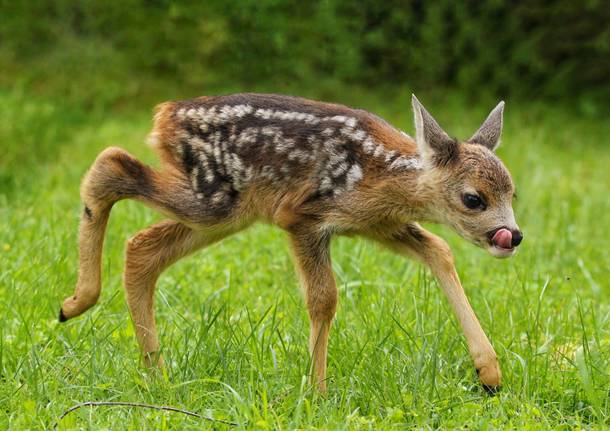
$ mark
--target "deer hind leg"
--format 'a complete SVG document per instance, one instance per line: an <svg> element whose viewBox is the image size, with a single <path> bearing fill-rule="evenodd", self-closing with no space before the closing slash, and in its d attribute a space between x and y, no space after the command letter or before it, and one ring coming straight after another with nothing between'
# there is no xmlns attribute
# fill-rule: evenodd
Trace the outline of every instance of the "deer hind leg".
<svg viewBox="0 0 610 431"><path fill-rule="evenodd" d="M187 206L197 199L190 199L190 190L188 182L175 171L169 171L165 177L139 161L120 148L112 147L105 150L99 155L81 183L81 197L84 204L84 208L79 229L79 264L78 279L74 295L67 298L60 309L59 320L63 321L81 314L90 308L97 302L101 288L101 260L104 237L109 214L114 203L122 199L131 198L140 200L168 214L176 215L180 220L197 209Z"/></svg>
<svg viewBox="0 0 610 431"><path fill-rule="evenodd" d="M316 229L303 229L299 231L293 231L290 236L295 264L305 291L306 300L310 321L310 330L309 347L312 363L311 378L318 386L321 391L326 391L326 368L328 339L333 317L334 317L338 300L337 290L331 266L330 251L330 235L321 233Z"/></svg>
<svg viewBox="0 0 610 431"><path fill-rule="evenodd" d="M146 366L161 365L162 361L160 354L154 315L154 293L156 282L160 274L168 267L181 258L222 238L220 233L209 230L195 231L178 222L168 220L153 225L137 234L127 242L124 281L129 309Z"/></svg>

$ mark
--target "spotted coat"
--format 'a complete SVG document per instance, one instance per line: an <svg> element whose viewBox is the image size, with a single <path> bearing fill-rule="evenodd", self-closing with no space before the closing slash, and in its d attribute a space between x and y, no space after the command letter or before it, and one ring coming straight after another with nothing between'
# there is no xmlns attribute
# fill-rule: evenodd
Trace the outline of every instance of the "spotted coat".
<svg viewBox="0 0 610 431"><path fill-rule="evenodd" d="M196 197L212 212L218 215L230 212L241 193L255 185L268 185L284 188L296 187L305 180L313 185L310 200L339 198L360 185L370 163L382 164L387 171L416 170L421 168L421 162L416 153L387 148L376 136L379 128L388 128L406 140L413 140L394 129L382 120L364 111L287 96L242 93L235 95L208 97L170 103L169 106L173 138L170 142L160 139L158 130L151 135L153 145L166 145L176 162L184 168Z"/></svg>

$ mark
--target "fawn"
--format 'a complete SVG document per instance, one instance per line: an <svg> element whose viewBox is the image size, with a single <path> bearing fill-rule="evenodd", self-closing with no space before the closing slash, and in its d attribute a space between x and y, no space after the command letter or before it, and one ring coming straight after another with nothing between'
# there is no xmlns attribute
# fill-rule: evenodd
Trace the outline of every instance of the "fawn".
<svg viewBox="0 0 610 431"><path fill-rule="evenodd" d="M163 103L156 108L150 143L162 160L163 170L154 170L118 147L107 148L97 158L81 183L81 196L84 206L79 234L79 271L75 294L64 301L59 314L60 322L79 315L97 303L101 288L101 256L106 225L114 202L127 198L139 200L170 218L139 232L127 242L124 279L128 306L146 365L162 365L153 309L155 282L164 269L181 258L260 221L275 224L288 233L295 265L304 289L310 321L309 351L312 356L312 378L322 391L326 390L326 363L328 338L338 299L329 250L332 235L361 235L426 264L436 277L460 323L481 382L489 390L501 386L501 374L496 354L469 304L456 273L450 248L445 241L422 228L418 221L445 223L471 242L488 250L494 257L511 257L523 237L516 223L511 205L514 189L509 172L493 152L500 143L504 102L499 102L475 134L466 142L450 137L413 95L412 100L416 131L415 140L367 111L282 95L246 93Z"/></svg>

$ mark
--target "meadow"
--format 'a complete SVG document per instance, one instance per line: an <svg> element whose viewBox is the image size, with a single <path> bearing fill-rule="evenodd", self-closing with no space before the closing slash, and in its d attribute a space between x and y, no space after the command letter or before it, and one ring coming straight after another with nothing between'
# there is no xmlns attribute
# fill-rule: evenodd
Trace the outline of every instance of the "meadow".
<svg viewBox="0 0 610 431"><path fill-rule="evenodd" d="M81 317L60 325L56 319L61 301L72 292L77 276L77 227L82 208L79 198L79 181L99 151L113 144L154 165L157 160L144 143L150 124L153 97L111 110L69 105L59 96L33 95L19 86L5 87L0 93L0 429L51 429L64 410L85 401L129 401L174 406L238 424L233 426L169 412L120 407L83 407L61 420L58 429L451 429L605 429L610 423L610 226L609 123L577 114L564 107L507 100L503 143L498 152L513 175L517 188L516 217L526 236L518 254L510 260L496 260L443 227L430 226L452 245L460 276L472 304L500 359L504 387L493 397L480 387L458 324L434 279L423 267L362 240L339 238L333 242L333 264L340 293L340 303L329 346L329 391L324 397L308 385L307 317L283 232L262 224L176 263L159 279L156 300L157 320L167 367L162 375L143 369L122 289L122 266L125 240L161 217L137 202L120 201L111 214L103 258L103 289L99 305ZM366 108L412 134L408 88L384 97L375 91L345 89L326 94L291 91ZM465 139L475 130L493 104L471 103L463 97L417 95L448 131Z"/></svg>

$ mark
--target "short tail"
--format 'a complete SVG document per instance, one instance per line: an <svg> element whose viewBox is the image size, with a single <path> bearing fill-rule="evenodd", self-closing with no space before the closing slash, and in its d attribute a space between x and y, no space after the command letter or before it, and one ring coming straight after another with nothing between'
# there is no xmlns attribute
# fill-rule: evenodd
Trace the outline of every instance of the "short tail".
<svg viewBox="0 0 610 431"><path fill-rule="evenodd" d="M63 322L84 312L97 303L101 289L101 261L103 245L107 223L113 204L119 200L132 197L148 198L154 193L153 170L140 162L120 148L112 147L105 150L99 155L81 183L81 197L84 204L84 208L79 229L79 263L78 280L74 295L65 299L59 313L59 321Z"/></svg>

